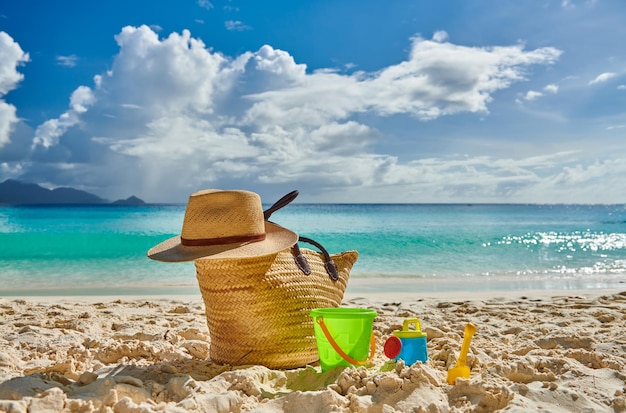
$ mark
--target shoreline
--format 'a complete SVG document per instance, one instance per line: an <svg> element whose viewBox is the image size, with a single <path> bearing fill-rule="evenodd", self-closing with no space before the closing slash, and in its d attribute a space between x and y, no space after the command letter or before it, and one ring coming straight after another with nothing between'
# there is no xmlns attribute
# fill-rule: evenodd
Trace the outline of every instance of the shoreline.
<svg viewBox="0 0 626 413"><path fill-rule="evenodd" d="M470 276L449 278L431 277L412 278L408 277L350 277L345 294L410 294L416 297L444 294L495 294L499 293L504 294L520 292L527 294L539 294L552 291L576 291L613 290L626 289L626 274L613 274L611 278L568 278L550 279L507 277ZM33 288L26 289L0 290L0 297L53 296L79 297L84 296L169 296L200 295L199 288L195 280L187 284L148 286L132 285L120 287L100 288L91 288L79 287L71 289L65 288L52 289L48 288L37 289Z"/></svg>
<svg viewBox="0 0 626 413"><path fill-rule="evenodd" d="M342 306L351 301L361 299L377 303L391 300L412 303L437 300L466 301L494 300L505 299L510 300L521 299L538 300L556 298L579 297L591 297L595 298L606 295L615 295L626 291L626 285L622 288L567 289L497 290L451 291L443 291L427 292L421 295L417 295L413 293L401 292L351 291L346 290ZM3 300L7 301L22 300L37 303L51 304L56 303L84 303L89 304L118 301L127 302L141 301L164 302L184 302L203 301L200 291L192 293L182 294L123 294L119 295L107 294L63 295L59 294L49 295L28 294L14 295L0 295L0 302Z"/></svg>

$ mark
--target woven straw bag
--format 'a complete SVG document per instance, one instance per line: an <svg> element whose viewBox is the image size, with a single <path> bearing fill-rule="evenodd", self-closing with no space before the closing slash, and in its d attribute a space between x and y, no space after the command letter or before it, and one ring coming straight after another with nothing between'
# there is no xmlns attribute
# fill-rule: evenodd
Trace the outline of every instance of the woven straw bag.
<svg viewBox="0 0 626 413"><path fill-rule="evenodd" d="M206 317L211 339L210 351L211 359L217 363L234 365L259 364L272 368L293 368L305 366L318 360L317 347L314 332L313 321L309 314L312 309L340 306L351 269L359 254L355 250L332 255L339 277L334 282L326 271L323 254L303 248L299 251L308 261L311 272L305 276L296 263L290 248L275 255L233 260L195 260L197 278L206 309Z"/></svg>
<svg viewBox="0 0 626 413"><path fill-rule="evenodd" d="M258 364L271 368L298 368L317 361L318 357L313 321L309 313L316 308L338 307L341 303L352 267L358 257L357 251L348 251L331 255L319 243L301 236L299 240L315 245L321 252L295 246L269 256L216 260L195 260L197 278L205 306L207 323L210 334L210 357L215 363L235 365ZM287 204L298 195L296 190L284 197L264 213L266 219L276 210Z"/></svg>

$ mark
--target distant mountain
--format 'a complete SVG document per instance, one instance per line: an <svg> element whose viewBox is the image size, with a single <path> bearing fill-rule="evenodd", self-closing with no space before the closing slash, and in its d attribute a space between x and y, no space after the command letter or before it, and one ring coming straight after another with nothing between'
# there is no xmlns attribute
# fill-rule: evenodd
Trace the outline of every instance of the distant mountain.
<svg viewBox="0 0 626 413"><path fill-rule="evenodd" d="M113 205L127 205L132 206L141 205L145 205L146 203L142 200L134 196L132 196L124 200L121 199L116 201L112 202Z"/></svg>
<svg viewBox="0 0 626 413"><path fill-rule="evenodd" d="M36 184L26 183L11 179L0 183L0 204L105 204L109 203L108 201L88 192L71 188L57 188L52 190L44 188ZM120 200L115 202L116 204L131 205L140 205L145 203L141 200L133 196L125 200Z"/></svg>

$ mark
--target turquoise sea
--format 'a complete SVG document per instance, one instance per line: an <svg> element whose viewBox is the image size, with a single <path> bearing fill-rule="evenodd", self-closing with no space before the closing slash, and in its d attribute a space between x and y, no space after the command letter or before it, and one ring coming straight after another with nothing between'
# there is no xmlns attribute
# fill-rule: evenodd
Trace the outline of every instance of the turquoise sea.
<svg viewBox="0 0 626 413"><path fill-rule="evenodd" d="M292 204L271 215L273 221L320 242L332 253L356 248L360 256L352 272L348 291L404 292L415 293L435 291L611 288L626 287L626 205L570 205L350 204ZM151 246L180 232L185 205L154 205L131 207L106 205L102 206L0 206L0 296L35 294L47 295L198 294L193 263L166 263L150 261L144 254Z"/></svg>

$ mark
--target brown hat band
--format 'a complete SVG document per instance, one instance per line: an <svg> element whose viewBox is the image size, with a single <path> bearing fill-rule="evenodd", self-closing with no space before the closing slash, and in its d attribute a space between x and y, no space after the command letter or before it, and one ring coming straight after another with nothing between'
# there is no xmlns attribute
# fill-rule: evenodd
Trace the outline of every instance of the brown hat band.
<svg viewBox="0 0 626 413"><path fill-rule="evenodd" d="M208 246L230 244L236 243L253 242L263 241L266 237L265 232L260 234L256 234L239 236L221 237L217 238L197 239L186 239L181 237L181 244L185 246Z"/></svg>

